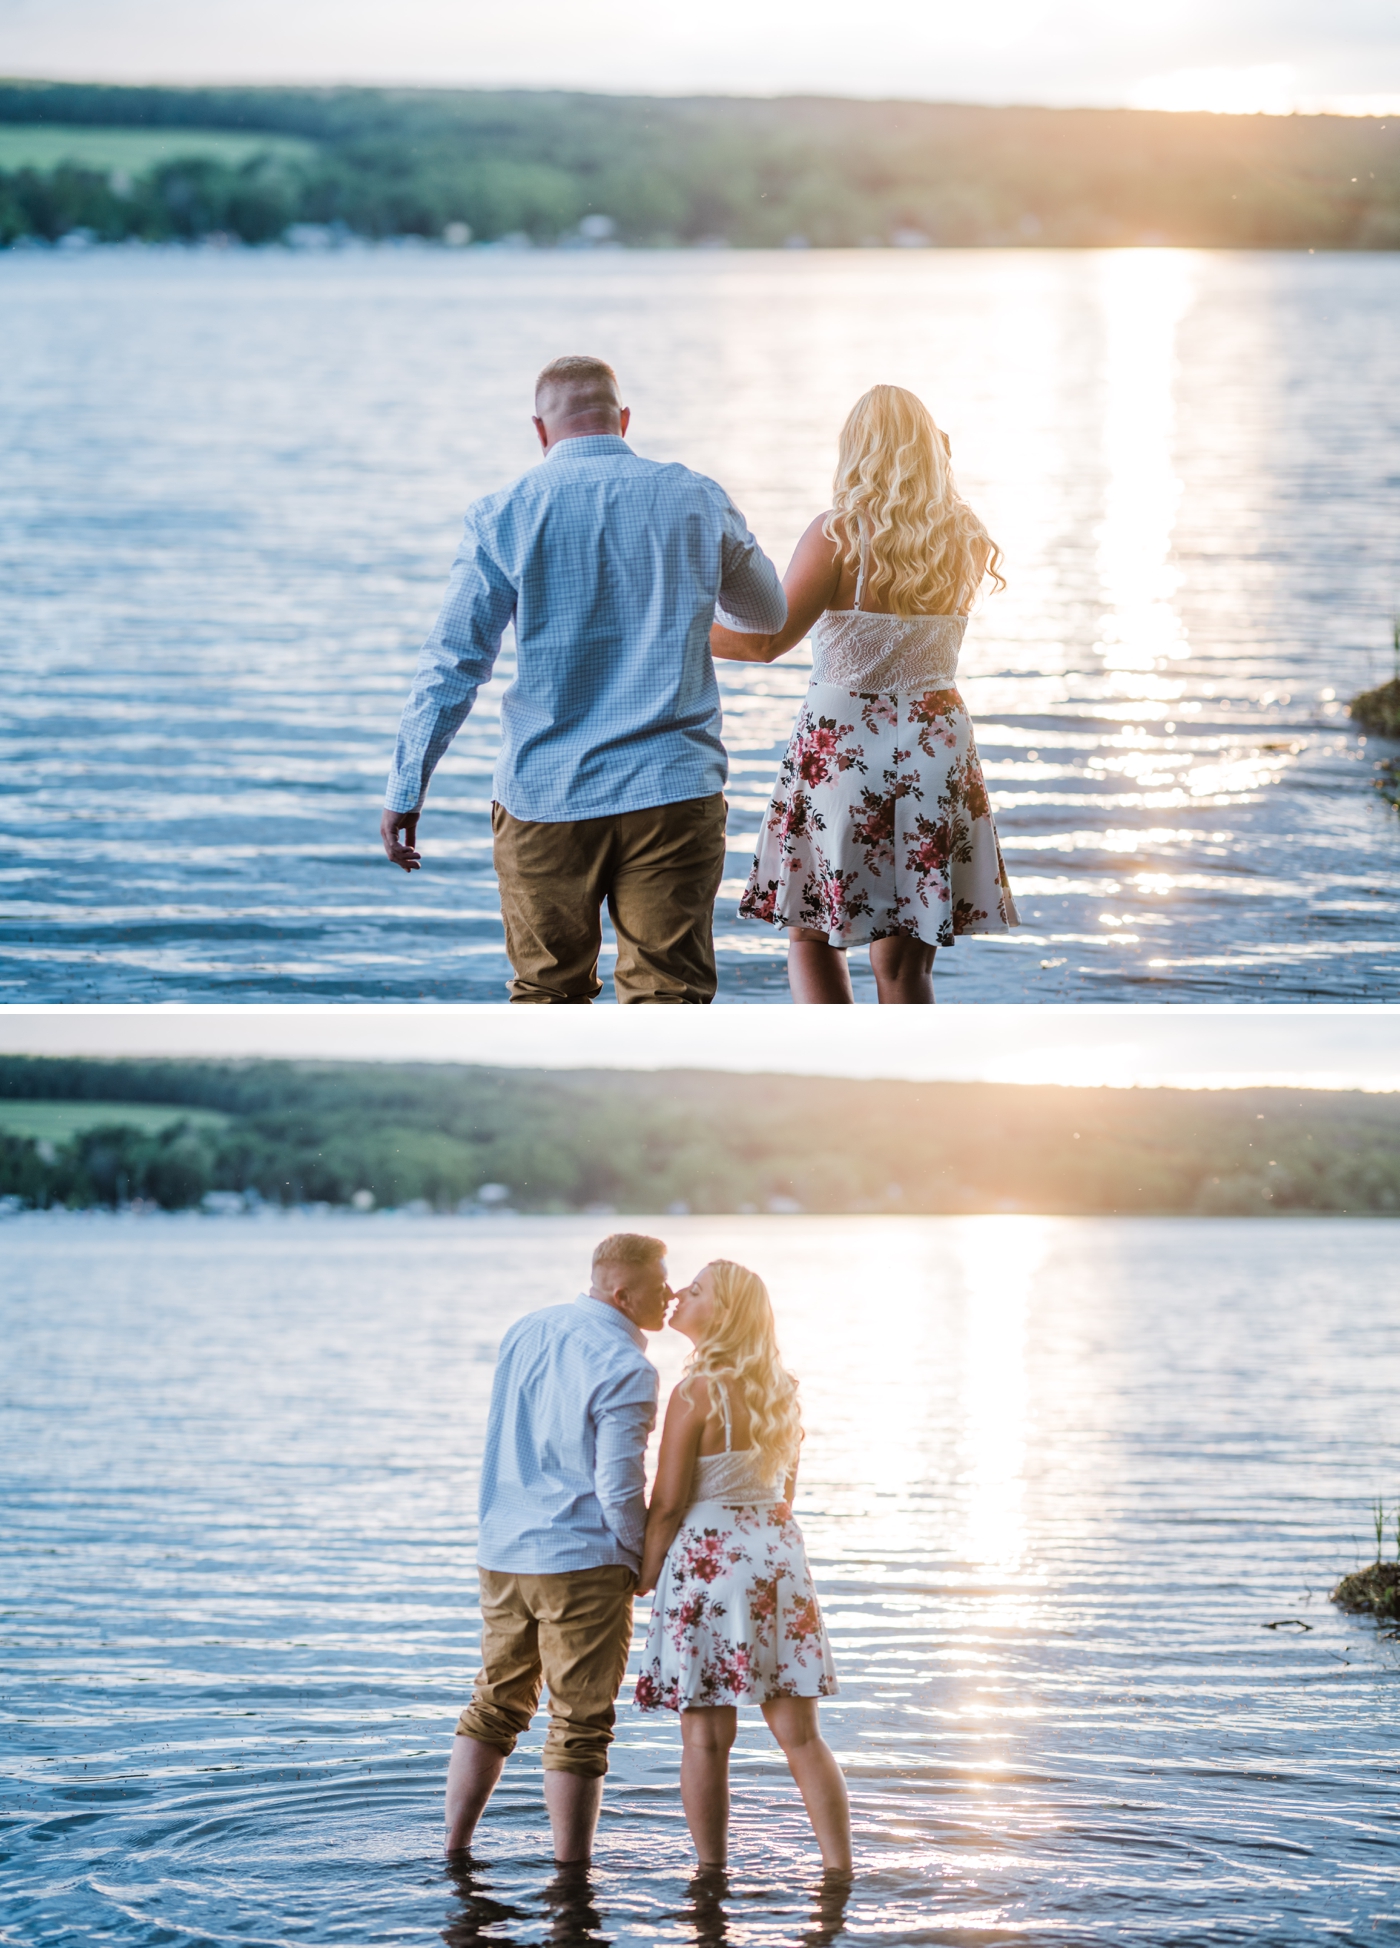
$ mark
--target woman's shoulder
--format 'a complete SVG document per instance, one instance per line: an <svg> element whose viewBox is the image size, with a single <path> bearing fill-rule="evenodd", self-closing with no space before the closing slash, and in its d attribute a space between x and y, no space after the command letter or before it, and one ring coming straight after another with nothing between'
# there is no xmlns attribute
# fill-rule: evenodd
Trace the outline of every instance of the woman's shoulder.
<svg viewBox="0 0 1400 1948"><path fill-rule="evenodd" d="M798 551L809 551L833 557L845 548L845 532L843 518L834 509L827 509L814 516L803 531L798 543Z"/></svg>
<svg viewBox="0 0 1400 1948"><path fill-rule="evenodd" d="M712 1405L710 1382L703 1374L685 1377L673 1388L669 1398L668 1411L703 1422L709 1415Z"/></svg>

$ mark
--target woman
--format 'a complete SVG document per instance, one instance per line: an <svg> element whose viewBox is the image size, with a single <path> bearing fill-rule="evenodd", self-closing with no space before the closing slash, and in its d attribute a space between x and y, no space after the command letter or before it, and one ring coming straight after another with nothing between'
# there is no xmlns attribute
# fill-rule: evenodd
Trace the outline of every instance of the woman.
<svg viewBox="0 0 1400 1948"><path fill-rule="evenodd" d="M834 1665L791 1504L801 1435L795 1382L781 1364L768 1292L757 1275L731 1262L715 1261L680 1294L670 1321L696 1349L668 1405L637 1593L656 1592L636 1700L641 1710L672 1709L680 1713L683 1747L680 1792L701 1867L725 1865L728 1821L728 1755L736 1734L738 1703L759 1703L800 1790L827 1869L849 1874L852 1860L845 1782L818 1728L817 1699L837 1691Z"/></svg>
<svg viewBox="0 0 1400 1948"><path fill-rule="evenodd" d="M967 711L955 686L958 654L970 609L986 576L1001 589L1000 550L954 486L947 439L915 394L882 384L859 399L841 433L833 506L805 530L784 580L790 615L782 632L766 637L738 634L717 623L710 640L716 657L769 663L811 633L813 676L784 759L740 912L788 929L790 986L798 1003L853 1002L845 949L868 941L880 1003L932 1003L934 951L964 933L1000 932L1018 924Z"/></svg>

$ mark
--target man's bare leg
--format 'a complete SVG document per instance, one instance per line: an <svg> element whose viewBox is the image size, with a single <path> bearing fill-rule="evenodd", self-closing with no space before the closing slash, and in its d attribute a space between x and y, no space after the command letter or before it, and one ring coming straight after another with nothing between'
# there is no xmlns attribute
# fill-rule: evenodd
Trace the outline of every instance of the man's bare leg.
<svg viewBox="0 0 1400 1948"><path fill-rule="evenodd" d="M544 1775L544 1791L552 1829L555 1861L561 1865L586 1862L591 1856L593 1841L601 1807L604 1778L583 1776L548 1768Z"/></svg>
<svg viewBox="0 0 1400 1948"><path fill-rule="evenodd" d="M467 1851L476 1826L505 1765L505 1755L496 1748L459 1733L454 1739L446 1786L445 1811L445 1851L450 1854Z"/></svg>

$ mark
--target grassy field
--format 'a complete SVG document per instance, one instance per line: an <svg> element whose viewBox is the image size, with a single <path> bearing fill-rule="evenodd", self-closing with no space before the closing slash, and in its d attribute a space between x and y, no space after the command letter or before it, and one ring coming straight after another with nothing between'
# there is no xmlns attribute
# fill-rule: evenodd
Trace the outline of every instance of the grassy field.
<svg viewBox="0 0 1400 1948"><path fill-rule="evenodd" d="M272 153L289 159L304 159L315 153L318 145L300 137L175 128L145 129L27 124L0 125L0 172L28 167L44 172L66 162L101 171L122 170L133 177L164 162L197 156L235 166L256 155Z"/></svg>
<svg viewBox="0 0 1400 1948"><path fill-rule="evenodd" d="M183 1120L195 1127L212 1132L226 1127L231 1119L226 1114L208 1109L145 1102L97 1101L0 1100L0 1132L57 1144L94 1127L124 1125L152 1135Z"/></svg>

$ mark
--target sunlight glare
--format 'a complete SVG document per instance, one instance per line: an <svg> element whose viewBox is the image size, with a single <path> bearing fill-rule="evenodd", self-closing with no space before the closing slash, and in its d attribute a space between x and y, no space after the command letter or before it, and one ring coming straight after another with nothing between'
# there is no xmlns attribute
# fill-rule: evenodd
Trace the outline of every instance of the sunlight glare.
<svg viewBox="0 0 1400 1948"><path fill-rule="evenodd" d="M962 1399L963 1429L964 1530L963 1553L967 1562L1008 1570L1019 1567L1026 1552L1025 1481L1028 1393L1025 1347L1029 1295L1048 1248L1049 1226L1042 1218L1010 1215L974 1219L958 1232L960 1270L965 1296Z"/></svg>
<svg viewBox="0 0 1400 1948"><path fill-rule="evenodd" d="M1181 489L1174 462L1176 329L1194 293L1195 271L1193 253L1144 249L1115 251L1102 255L1100 288L1106 344L1103 443L1107 477L1104 516L1098 531L1098 569L1106 612L1098 647L1108 669L1145 673L1190 653L1174 602L1179 577L1171 558L1171 541Z"/></svg>
<svg viewBox="0 0 1400 1948"><path fill-rule="evenodd" d="M1238 115L1259 114L1286 115L1295 111L1297 103L1297 71L1285 62L1239 67L1188 67L1150 77L1129 91L1128 104L1137 109L1174 112L1203 112Z"/></svg>

